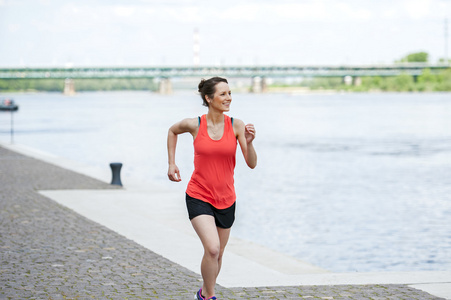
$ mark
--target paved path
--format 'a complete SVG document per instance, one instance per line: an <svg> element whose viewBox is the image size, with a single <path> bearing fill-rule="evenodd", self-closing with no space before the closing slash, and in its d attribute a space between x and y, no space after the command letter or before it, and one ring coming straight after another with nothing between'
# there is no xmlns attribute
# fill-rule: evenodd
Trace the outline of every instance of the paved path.
<svg viewBox="0 0 451 300"><path fill-rule="evenodd" d="M201 283L199 275L169 260L43 196L37 190L86 189L112 189L116 188L92 178L10 151L0 146L0 299L192 299L194 293ZM405 285L391 285L351 285L227 288L218 286L218 299L443 299Z"/></svg>

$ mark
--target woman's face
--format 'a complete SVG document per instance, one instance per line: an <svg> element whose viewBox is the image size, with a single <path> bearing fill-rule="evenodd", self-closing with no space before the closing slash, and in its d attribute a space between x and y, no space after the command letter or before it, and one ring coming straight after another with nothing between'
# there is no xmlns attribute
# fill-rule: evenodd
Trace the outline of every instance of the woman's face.
<svg viewBox="0 0 451 300"><path fill-rule="evenodd" d="M207 96L209 103L209 108L213 108L220 111L229 111L231 102L232 101L231 92L227 83L223 82L219 83L215 85L216 90L214 95L212 99Z"/></svg>

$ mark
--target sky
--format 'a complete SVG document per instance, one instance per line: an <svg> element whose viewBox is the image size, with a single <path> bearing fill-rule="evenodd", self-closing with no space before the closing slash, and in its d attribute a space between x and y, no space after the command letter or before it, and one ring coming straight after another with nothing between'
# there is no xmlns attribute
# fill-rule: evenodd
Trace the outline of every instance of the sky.
<svg viewBox="0 0 451 300"><path fill-rule="evenodd" d="M424 51L429 53L430 62L434 63L445 56L445 19L448 19L448 57L451 58L451 0L230 0L226 1L206 0L81 0L77 1L61 0L0 0L0 67L138 66L190 66L194 64L194 30L199 31L200 65L341 65L390 64L410 53Z"/></svg>

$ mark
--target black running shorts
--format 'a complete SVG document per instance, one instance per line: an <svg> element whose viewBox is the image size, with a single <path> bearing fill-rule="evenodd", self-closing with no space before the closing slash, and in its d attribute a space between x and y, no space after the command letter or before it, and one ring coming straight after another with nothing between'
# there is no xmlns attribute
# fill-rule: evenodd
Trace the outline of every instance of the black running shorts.
<svg viewBox="0 0 451 300"><path fill-rule="evenodd" d="M235 218L235 209L236 205L234 204L228 208L224 209L218 209L208 203L198 199L193 198L186 193L186 203L190 220L200 215L209 215L213 216L215 220L216 226L224 229L231 228L234 222Z"/></svg>

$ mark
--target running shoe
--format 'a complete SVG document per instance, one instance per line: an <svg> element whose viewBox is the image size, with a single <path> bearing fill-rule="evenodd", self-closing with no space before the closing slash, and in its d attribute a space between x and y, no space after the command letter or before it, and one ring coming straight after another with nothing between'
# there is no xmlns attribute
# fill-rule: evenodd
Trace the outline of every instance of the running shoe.
<svg viewBox="0 0 451 300"><path fill-rule="evenodd" d="M202 295L202 289L201 289L194 295L194 299L197 300L206 300Z"/></svg>
<svg viewBox="0 0 451 300"><path fill-rule="evenodd" d="M201 289L194 295L194 299L197 300L216 300L218 299L214 296L207 299L202 296L202 289Z"/></svg>

